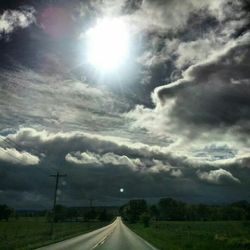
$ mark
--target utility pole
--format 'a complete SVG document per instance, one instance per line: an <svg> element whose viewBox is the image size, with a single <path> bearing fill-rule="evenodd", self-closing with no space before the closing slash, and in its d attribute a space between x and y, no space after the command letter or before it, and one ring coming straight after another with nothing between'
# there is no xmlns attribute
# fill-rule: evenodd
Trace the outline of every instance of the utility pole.
<svg viewBox="0 0 250 250"><path fill-rule="evenodd" d="M55 177L56 179L56 181L54 193L53 208L52 212L51 225L50 232L51 236L53 236L54 226L55 215L56 209L57 193L59 180L61 177L65 177L68 176L64 174L60 174L57 170L57 174L55 175L50 175L50 177Z"/></svg>

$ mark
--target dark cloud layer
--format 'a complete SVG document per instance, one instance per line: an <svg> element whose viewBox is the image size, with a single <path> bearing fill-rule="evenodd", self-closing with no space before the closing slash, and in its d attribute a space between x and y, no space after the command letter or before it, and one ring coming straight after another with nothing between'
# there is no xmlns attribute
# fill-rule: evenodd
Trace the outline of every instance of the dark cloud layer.
<svg viewBox="0 0 250 250"><path fill-rule="evenodd" d="M23 128L14 134L8 134L7 138L24 149L39 157L40 161L32 166L28 162L22 166L11 159L1 158L1 175L4 180L0 185L1 197L7 192L14 193L19 191L22 195L22 202L38 208L42 199L44 208L49 206L49 198L54 182L48 178L50 174L57 170L67 174L66 185L61 183L62 195L59 200L66 203L78 204L91 197L99 200L118 204L120 198L127 199L134 197L148 198L170 196L198 201L202 195L204 184L216 185L219 190L225 190L217 195L208 194L207 199L211 201L218 202L232 187L236 192L241 192L242 199L246 193L239 183L244 182L249 174L247 169L243 170L245 177L241 176L236 172L232 174L235 163L231 168L229 163L219 163L215 160L210 163L199 157L195 159L175 155L166 147L152 146L122 139L118 137L111 137L87 134L82 132L54 133L27 128ZM118 194L120 186L124 188L125 192L122 197ZM12 204L20 207L15 200L8 200ZM106 199L108 195L111 199ZM229 169L220 168L225 167Z"/></svg>

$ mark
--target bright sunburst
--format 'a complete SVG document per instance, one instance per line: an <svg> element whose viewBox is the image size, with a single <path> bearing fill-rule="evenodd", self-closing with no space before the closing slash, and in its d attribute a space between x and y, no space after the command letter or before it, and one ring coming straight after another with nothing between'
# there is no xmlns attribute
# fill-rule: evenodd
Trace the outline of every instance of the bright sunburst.
<svg viewBox="0 0 250 250"><path fill-rule="evenodd" d="M124 62L128 55L129 49L129 36L127 27L125 23L121 20L117 18L106 18L98 21L96 26L92 28L87 31L87 61L98 69L104 71L111 71L117 68Z"/></svg>

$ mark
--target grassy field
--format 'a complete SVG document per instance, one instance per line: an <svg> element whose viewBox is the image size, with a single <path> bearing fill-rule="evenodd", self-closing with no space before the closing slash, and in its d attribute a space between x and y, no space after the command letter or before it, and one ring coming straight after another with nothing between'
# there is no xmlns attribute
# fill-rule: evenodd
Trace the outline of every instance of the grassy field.
<svg viewBox="0 0 250 250"><path fill-rule="evenodd" d="M107 224L99 222L73 222L57 223L55 224L54 235L53 240L49 234L50 230L50 225L45 218L41 217L34 217L32 218L19 218L18 220L12 219L8 222L2 221L0 223L0 249L3 250L21 249L25 250L37 248L38 247L44 245L74 236L79 234L88 232L101 227Z"/></svg>
<svg viewBox="0 0 250 250"><path fill-rule="evenodd" d="M231 249L234 250L250 250L250 222L230 221L226 222L159 222L151 223L150 227L146 228L141 224L135 224L129 225L130 228L146 240L160 249L173 250L193 249L194 250L227 250Z"/></svg>

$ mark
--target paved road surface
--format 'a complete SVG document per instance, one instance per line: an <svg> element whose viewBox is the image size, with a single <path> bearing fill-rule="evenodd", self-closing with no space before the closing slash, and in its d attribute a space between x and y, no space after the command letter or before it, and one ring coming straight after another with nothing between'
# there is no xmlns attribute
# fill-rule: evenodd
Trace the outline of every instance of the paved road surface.
<svg viewBox="0 0 250 250"><path fill-rule="evenodd" d="M44 247L38 249L41 250L94 250L92 249L99 250L156 250L156 248L151 245L133 232L126 226L123 223L120 217L116 217L118 218L111 224L107 226L89 233L51 245Z"/></svg>

